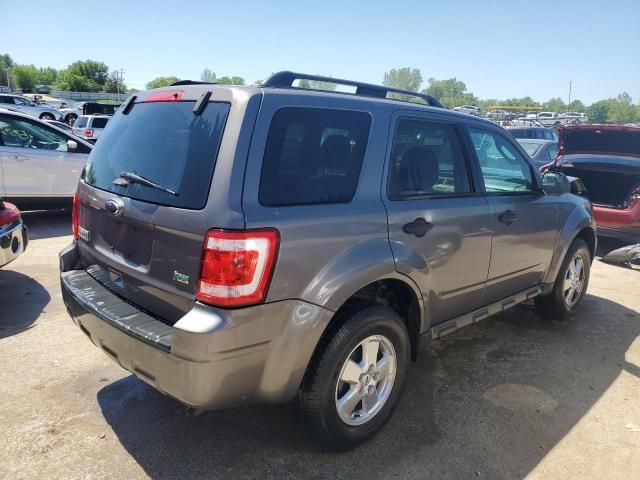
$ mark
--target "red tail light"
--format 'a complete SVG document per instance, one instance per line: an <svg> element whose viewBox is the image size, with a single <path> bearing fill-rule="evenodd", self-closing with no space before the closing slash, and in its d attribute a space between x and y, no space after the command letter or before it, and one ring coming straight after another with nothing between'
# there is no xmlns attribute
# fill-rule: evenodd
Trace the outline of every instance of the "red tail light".
<svg viewBox="0 0 640 480"><path fill-rule="evenodd" d="M93 130L91 129L86 129L84 133L85 136L88 137L92 137L93 135Z"/></svg>
<svg viewBox="0 0 640 480"><path fill-rule="evenodd" d="M21 218L21 214L18 208L14 205L10 203L5 203L0 200L0 228L13 223L17 221Z"/></svg>
<svg viewBox="0 0 640 480"><path fill-rule="evenodd" d="M148 96L144 99L144 103L157 102L162 102L179 101L183 98L184 92L181 90L175 90L171 91L162 91L153 93Z"/></svg>
<svg viewBox="0 0 640 480"><path fill-rule="evenodd" d="M262 302L266 295L274 267L279 245L279 232L273 228L264 230L230 231L212 230L207 233L203 249L201 270L197 286L196 299L205 303L226 307L243 306Z"/></svg>
<svg viewBox="0 0 640 480"><path fill-rule="evenodd" d="M79 239L79 234L78 230L79 224L79 207L80 199L78 194L76 193L73 198L72 215L72 228L73 236L76 241Z"/></svg>

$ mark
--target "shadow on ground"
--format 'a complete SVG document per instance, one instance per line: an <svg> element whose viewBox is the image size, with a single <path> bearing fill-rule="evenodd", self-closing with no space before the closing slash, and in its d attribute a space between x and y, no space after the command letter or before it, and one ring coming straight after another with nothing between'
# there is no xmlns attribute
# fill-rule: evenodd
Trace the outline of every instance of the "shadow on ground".
<svg viewBox="0 0 640 480"><path fill-rule="evenodd" d="M23 219L28 229L30 240L44 239L71 235L71 214L67 211L40 211L36 212L31 212L23 213Z"/></svg>
<svg viewBox="0 0 640 480"><path fill-rule="evenodd" d="M286 407L249 407L223 412L208 412L195 416L186 414L185 408L131 376L110 384L97 393L102 412L121 443L152 479L183 478L427 478L518 478L527 475L591 408L623 370L640 377L640 368L625 361L625 352L640 333L640 315L612 301L589 295L576 318L564 323L541 320L529 304L464 329L432 345L430 352L412 365L403 397L392 419L374 440L354 451L341 454L328 453L319 449L294 422Z"/></svg>
<svg viewBox="0 0 640 480"><path fill-rule="evenodd" d="M39 316L50 300L50 296L46 289L37 281L33 278L11 270L11 263L4 268L0 270L0 339L11 336L31 328L32 324Z"/></svg>

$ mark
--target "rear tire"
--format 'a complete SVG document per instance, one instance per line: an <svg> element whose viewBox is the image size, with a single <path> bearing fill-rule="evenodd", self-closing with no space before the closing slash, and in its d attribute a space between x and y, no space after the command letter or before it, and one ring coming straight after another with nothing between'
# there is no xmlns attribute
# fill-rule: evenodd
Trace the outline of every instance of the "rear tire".
<svg viewBox="0 0 640 480"><path fill-rule="evenodd" d="M540 296L535 299L536 308L542 316L563 321L572 316L577 310L582 302L588 286L591 262L591 254L585 241L578 237L573 242L567 252L557 276L552 292L544 296Z"/></svg>
<svg viewBox="0 0 640 480"><path fill-rule="evenodd" d="M48 113L42 113L39 118L42 120L55 120L55 118L52 114Z"/></svg>
<svg viewBox="0 0 640 480"><path fill-rule="evenodd" d="M351 449L373 437L384 425L390 417L398 402L404 385L410 355L409 336L405 325L396 312L386 307L373 306L363 309L350 316L331 336L315 355L308 369L298 395L297 407L302 421L308 431L330 449L340 451Z"/></svg>
<svg viewBox="0 0 640 480"><path fill-rule="evenodd" d="M65 120L68 125L72 126L76 119L77 119L77 115L73 114L68 114Z"/></svg>

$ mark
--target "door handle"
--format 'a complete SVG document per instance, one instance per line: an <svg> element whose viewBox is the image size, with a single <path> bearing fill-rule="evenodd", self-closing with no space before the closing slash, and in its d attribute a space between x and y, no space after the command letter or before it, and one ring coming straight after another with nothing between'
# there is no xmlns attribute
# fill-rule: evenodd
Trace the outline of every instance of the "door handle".
<svg viewBox="0 0 640 480"><path fill-rule="evenodd" d="M498 216L498 220L503 223L507 225L511 225L513 222L517 220L517 217L514 212L510 210L506 210L506 211L502 213Z"/></svg>
<svg viewBox="0 0 640 480"><path fill-rule="evenodd" d="M404 233L410 234L420 238L433 228L433 224L426 221L426 219L419 217L412 222L405 224L402 229Z"/></svg>

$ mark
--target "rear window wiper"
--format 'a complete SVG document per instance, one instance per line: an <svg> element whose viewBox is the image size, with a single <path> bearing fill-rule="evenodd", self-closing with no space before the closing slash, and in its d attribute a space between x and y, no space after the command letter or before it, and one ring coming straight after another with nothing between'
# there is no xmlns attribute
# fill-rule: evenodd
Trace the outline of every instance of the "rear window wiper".
<svg viewBox="0 0 640 480"><path fill-rule="evenodd" d="M134 172L122 171L117 178L113 180L113 184L124 186L130 183L136 183L152 188L168 193L174 196L178 196L178 193L166 187L161 185Z"/></svg>

